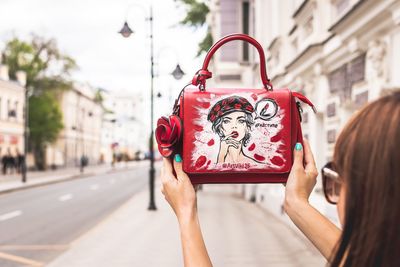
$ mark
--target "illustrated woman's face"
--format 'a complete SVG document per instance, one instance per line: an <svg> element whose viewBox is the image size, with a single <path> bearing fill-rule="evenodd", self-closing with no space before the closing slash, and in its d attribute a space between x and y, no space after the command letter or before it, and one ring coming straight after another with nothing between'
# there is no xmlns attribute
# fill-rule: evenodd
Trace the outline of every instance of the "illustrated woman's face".
<svg viewBox="0 0 400 267"><path fill-rule="evenodd" d="M225 137L229 135L234 139L238 141L241 141L245 136L247 130L246 117L246 112L237 111L228 114L222 117L222 131Z"/></svg>

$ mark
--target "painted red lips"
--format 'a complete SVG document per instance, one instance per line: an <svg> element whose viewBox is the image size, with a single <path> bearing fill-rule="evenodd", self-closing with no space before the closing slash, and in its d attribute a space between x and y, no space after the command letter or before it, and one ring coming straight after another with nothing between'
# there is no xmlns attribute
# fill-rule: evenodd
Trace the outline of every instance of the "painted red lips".
<svg viewBox="0 0 400 267"><path fill-rule="evenodd" d="M237 138L239 135L237 131L234 131L230 134L232 134L232 138Z"/></svg>

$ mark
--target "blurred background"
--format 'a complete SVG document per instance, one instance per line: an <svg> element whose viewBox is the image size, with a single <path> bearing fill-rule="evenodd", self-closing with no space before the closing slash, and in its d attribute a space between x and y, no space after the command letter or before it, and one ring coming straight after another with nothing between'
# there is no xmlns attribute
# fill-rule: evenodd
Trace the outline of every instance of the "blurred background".
<svg viewBox="0 0 400 267"><path fill-rule="evenodd" d="M364 105L400 87L400 0L164 0L142 1L120 0L55 1L47 0L0 0L0 151L1 163L0 188L0 266L183 266L177 226L172 212L160 195L158 176L161 156L150 148L154 142L150 137L157 118L171 113L173 104L180 91L200 68L206 52L215 41L228 34L240 32L251 35L261 43L267 55L267 70L275 88L288 88L303 93L316 105L317 113L304 106L302 126L304 137L309 140L319 168L332 159L335 141L342 128L352 115ZM265 184L247 185L205 185L199 193L200 218L210 254L216 266L324 266L325 260L300 234L283 211L284 188L280 185ZM261 86L258 54L254 48L243 42L234 42L226 45L215 54L210 66L213 76L207 86L241 88L256 88ZM338 226L336 207L325 202L319 178L310 202Z"/></svg>

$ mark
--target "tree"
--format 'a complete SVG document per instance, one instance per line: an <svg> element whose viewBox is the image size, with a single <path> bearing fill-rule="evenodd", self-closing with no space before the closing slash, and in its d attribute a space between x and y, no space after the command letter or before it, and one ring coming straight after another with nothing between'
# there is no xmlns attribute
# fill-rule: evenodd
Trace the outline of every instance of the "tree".
<svg viewBox="0 0 400 267"><path fill-rule="evenodd" d="M26 88L31 96L29 99L29 128L30 132L29 145L35 156L35 164L38 169L43 169L46 167L45 156L45 150L47 145L55 141L57 136L63 127L61 110L59 104L59 98L62 91L70 89L72 85L70 78L71 71L77 68L75 61L70 57L60 52L54 39L46 39L33 34L31 41L24 41L15 37L6 43L6 46L2 56L5 64L9 66L10 78L15 79L17 71L21 70L26 72L27 76Z"/></svg>
<svg viewBox="0 0 400 267"><path fill-rule="evenodd" d="M177 0L182 3L185 7L186 11L186 15L184 19L180 21L180 24L183 25L196 28L202 27L206 22L207 15L210 10L205 2L201 2L197 0ZM197 56L200 56L203 52L207 52L212 45L213 44L213 40L211 32L211 28L208 26L206 35L203 39L199 44L199 48L198 51Z"/></svg>
<svg viewBox="0 0 400 267"><path fill-rule="evenodd" d="M44 169L46 165L45 157L46 145L55 141L60 131L63 127L62 118L62 113L59 105L54 96L51 92L45 92L40 95L34 95L30 98L29 105L29 114L31 118L29 122L30 134L30 141L35 160L36 167L39 169Z"/></svg>

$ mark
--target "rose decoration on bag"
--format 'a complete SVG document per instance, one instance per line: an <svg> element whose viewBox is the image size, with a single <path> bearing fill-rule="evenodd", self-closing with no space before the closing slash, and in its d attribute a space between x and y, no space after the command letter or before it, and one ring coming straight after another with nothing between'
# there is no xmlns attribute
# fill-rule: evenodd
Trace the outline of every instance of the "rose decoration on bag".
<svg viewBox="0 0 400 267"><path fill-rule="evenodd" d="M157 127L155 131L156 140L158 144L158 148L160 153L163 157L169 157L178 152L179 147L182 136L182 123L180 118L176 115L172 115L168 117L164 116L158 119L157 123Z"/></svg>

